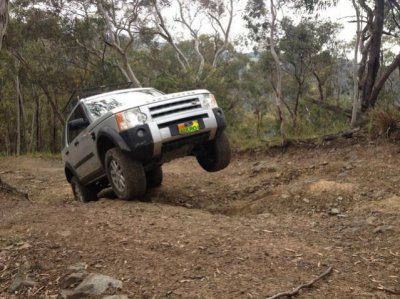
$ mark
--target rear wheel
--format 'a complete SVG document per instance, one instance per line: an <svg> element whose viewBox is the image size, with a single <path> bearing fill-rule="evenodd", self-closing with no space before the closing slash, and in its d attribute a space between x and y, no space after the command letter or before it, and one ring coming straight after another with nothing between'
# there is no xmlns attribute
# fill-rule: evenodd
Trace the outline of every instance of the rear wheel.
<svg viewBox="0 0 400 299"><path fill-rule="evenodd" d="M199 163L203 169L209 172L215 172L221 170L225 168L229 165L231 158L231 150L228 138L227 137L224 132L220 133L215 139L205 144L203 151L197 155L197 159Z"/></svg>
<svg viewBox="0 0 400 299"><path fill-rule="evenodd" d="M159 166L146 173L147 184L147 188L153 188L161 186L163 178L162 166Z"/></svg>
<svg viewBox="0 0 400 299"><path fill-rule="evenodd" d="M74 196L77 201L85 203L97 200L97 189L93 186L87 186L83 185L74 175L71 180L71 185Z"/></svg>
<svg viewBox="0 0 400 299"><path fill-rule="evenodd" d="M142 197L146 191L146 175L142 163L134 160L126 153L116 148L108 150L105 157L105 166L108 179L115 194L121 199L129 200L138 197Z"/></svg>

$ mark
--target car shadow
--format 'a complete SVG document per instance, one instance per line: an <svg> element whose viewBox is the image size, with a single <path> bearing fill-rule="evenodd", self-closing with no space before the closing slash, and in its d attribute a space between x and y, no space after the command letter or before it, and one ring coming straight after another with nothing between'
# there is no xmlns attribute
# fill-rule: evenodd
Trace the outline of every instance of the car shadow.
<svg viewBox="0 0 400 299"><path fill-rule="evenodd" d="M111 187L104 189L97 194L98 198L101 199L120 200L114 192ZM135 198L131 200L123 200L129 202L131 201L144 202L152 202L152 198L153 198L155 194L152 191L154 190L149 190L145 195L145 196L139 198Z"/></svg>

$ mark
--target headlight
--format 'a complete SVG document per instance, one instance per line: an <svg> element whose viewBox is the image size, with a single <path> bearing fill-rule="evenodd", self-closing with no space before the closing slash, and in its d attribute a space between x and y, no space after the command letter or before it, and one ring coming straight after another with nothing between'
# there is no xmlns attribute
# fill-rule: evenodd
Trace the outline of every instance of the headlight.
<svg viewBox="0 0 400 299"><path fill-rule="evenodd" d="M147 122L147 118L146 114L142 113L139 108L135 108L123 112L117 113L115 116L119 131L123 131L138 125L141 125Z"/></svg>
<svg viewBox="0 0 400 299"><path fill-rule="evenodd" d="M204 108L208 109L211 108L217 108L218 106L215 96L212 94L208 94L204 96L202 103Z"/></svg>

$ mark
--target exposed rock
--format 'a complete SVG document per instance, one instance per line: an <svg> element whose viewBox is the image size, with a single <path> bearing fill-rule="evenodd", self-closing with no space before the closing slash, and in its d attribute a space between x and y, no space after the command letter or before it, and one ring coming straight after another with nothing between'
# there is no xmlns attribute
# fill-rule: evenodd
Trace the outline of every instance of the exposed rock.
<svg viewBox="0 0 400 299"><path fill-rule="evenodd" d="M88 273L85 271L81 271L83 272L79 272L73 273L69 275L61 282L60 287L64 289L73 287L82 282L87 275L88 277Z"/></svg>
<svg viewBox="0 0 400 299"><path fill-rule="evenodd" d="M383 233L387 231L392 231L393 229L393 227L391 226L380 226L376 228L375 228L373 232L376 233Z"/></svg>
<svg viewBox="0 0 400 299"><path fill-rule="evenodd" d="M72 299L81 298L85 296L102 295L110 288L118 289L122 289L122 281L113 278L102 274L90 273L74 290L62 290L60 293L63 299Z"/></svg>
<svg viewBox="0 0 400 299"><path fill-rule="evenodd" d="M30 279L21 277L17 277L13 282L9 288L8 287L8 292L11 293L15 293L15 292L26 288L30 288L36 286L37 283L34 281Z"/></svg>
<svg viewBox="0 0 400 299"><path fill-rule="evenodd" d="M329 212L330 215L336 215L340 214L340 210L337 208L332 208Z"/></svg>
<svg viewBox="0 0 400 299"><path fill-rule="evenodd" d="M251 169L253 173L259 173L264 171L271 172L276 172L278 168L277 167L275 164L272 164L266 161L260 161L254 163Z"/></svg>
<svg viewBox="0 0 400 299"><path fill-rule="evenodd" d="M378 199L382 199L384 197L385 193L385 191L381 190L377 190L379 191L375 191L372 196L374 197L372 198Z"/></svg>
<svg viewBox="0 0 400 299"><path fill-rule="evenodd" d="M370 225L374 225L374 223L377 219L376 217L372 216L370 218L369 216L366 220L366 223Z"/></svg>

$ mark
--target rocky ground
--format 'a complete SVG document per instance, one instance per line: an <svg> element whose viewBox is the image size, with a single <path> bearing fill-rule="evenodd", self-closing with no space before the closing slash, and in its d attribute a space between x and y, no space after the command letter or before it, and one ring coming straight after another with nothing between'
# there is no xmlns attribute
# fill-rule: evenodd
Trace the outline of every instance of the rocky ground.
<svg viewBox="0 0 400 299"><path fill-rule="evenodd" d="M210 174L201 170L194 159L187 158L164 165L165 178L162 187L151 191L146 199L151 202L121 201L114 198L111 192L103 192L99 201L86 204L74 203L70 189L63 175L61 160L29 157L11 158L0 158L0 178L6 183L29 195L29 200L22 195L0 188L0 298L79 298L90 293L92 298L265 298L310 281L333 266L333 271L310 288L300 291L299 298L398 298L400 293L400 145L354 138L316 146L293 146L285 153L275 150L237 154L229 168L219 173Z"/></svg>

